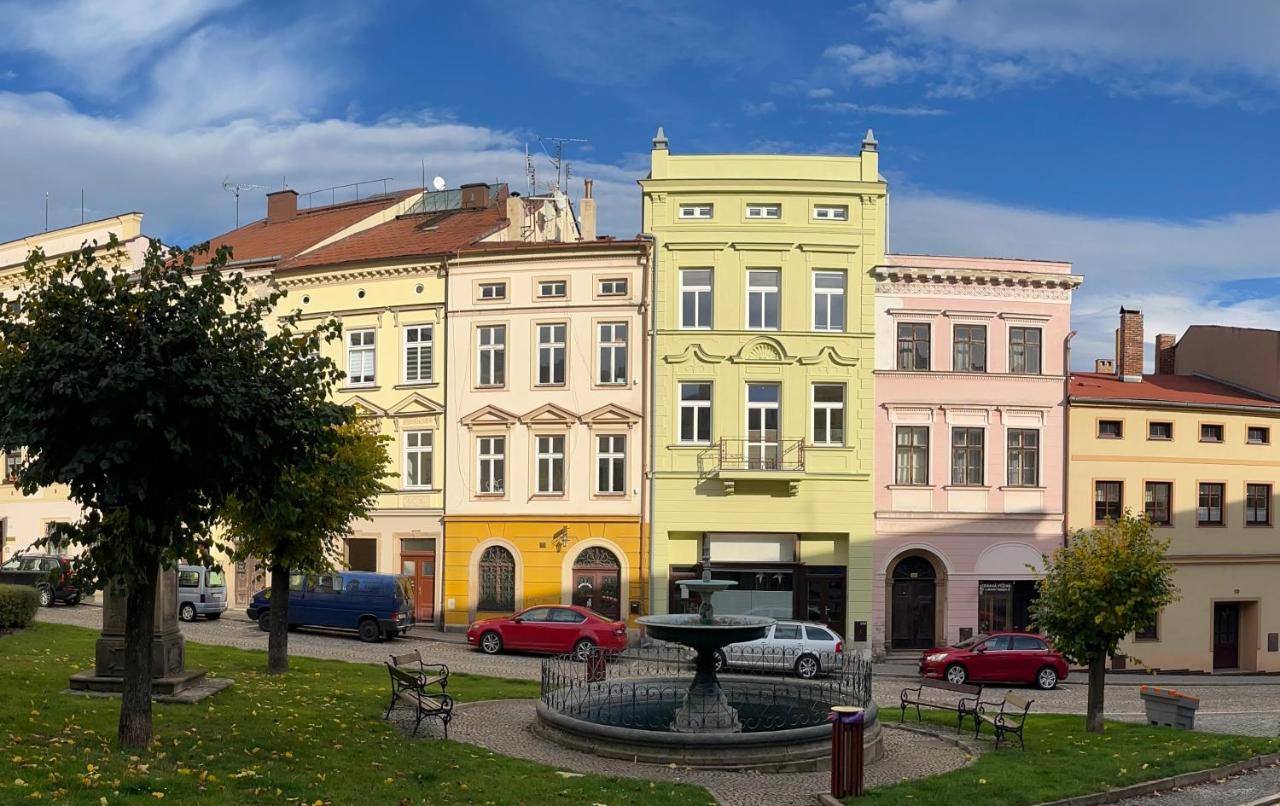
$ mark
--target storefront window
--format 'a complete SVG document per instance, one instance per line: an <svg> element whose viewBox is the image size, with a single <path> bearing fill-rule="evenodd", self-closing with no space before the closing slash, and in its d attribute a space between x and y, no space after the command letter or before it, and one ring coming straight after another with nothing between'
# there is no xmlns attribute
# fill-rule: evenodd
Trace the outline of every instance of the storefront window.
<svg viewBox="0 0 1280 806"><path fill-rule="evenodd" d="M1035 582L1030 580L979 581L979 615L978 632L983 633L995 631L1027 631L1031 628L1030 607L1036 598Z"/></svg>

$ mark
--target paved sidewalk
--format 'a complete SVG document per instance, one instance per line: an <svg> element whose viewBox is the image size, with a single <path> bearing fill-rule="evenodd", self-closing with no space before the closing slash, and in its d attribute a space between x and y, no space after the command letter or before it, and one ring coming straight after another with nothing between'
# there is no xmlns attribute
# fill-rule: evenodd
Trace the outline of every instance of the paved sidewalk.
<svg viewBox="0 0 1280 806"><path fill-rule="evenodd" d="M1272 766L1244 773L1215 782L1159 794L1117 801L1118 806L1190 806L1241 806L1269 796L1280 794L1280 766Z"/></svg>

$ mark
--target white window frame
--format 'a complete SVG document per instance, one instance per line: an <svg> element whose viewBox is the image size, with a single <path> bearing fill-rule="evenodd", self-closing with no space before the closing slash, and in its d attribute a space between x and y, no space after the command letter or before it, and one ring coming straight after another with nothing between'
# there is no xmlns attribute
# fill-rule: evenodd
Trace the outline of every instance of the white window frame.
<svg viewBox="0 0 1280 806"><path fill-rule="evenodd" d="M813 208L812 216L813 220L849 221L849 210L848 205L820 204L816 204Z"/></svg>
<svg viewBox="0 0 1280 806"><path fill-rule="evenodd" d="M629 285L628 278L622 277L613 277L599 280L598 295L611 297L618 296L627 296Z"/></svg>
<svg viewBox="0 0 1280 806"><path fill-rule="evenodd" d="M369 387L376 384L376 367L377 361L376 330L371 328L349 330L347 334L346 342L347 366L347 386ZM367 381L362 374L358 379L352 375L353 363L353 356L368 353L369 371ZM355 343L358 336L361 343ZM367 335L368 341L363 341Z"/></svg>
<svg viewBox="0 0 1280 806"><path fill-rule="evenodd" d="M597 329L599 366L596 384L604 386L624 385L628 383L629 361L628 348L629 322L599 322ZM619 349L622 355L622 372L620 378L615 374L616 358ZM620 327L622 335L621 341L617 337ZM606 329L608 329L608 338L606 338Z"/></svg>
<svg viewBox="0 0 1280 806"><path fill-rule="evenodd" d="M681 329L697 330L709 330L713 328L714 316L714 270L709 268L686 268L680 270L680 323ZM687 295L694 295L694 323L686 321L684 317L684 303ZM708 321L704 322L697 321L699 305L697 305L704 294L708 300ZM692 284L685 281L691 272L706 272L708 279L705 284Z"/></svg>
<svg viewBox="0 0 1280 806"><path fill-rule="evenodd" d="M433 489L433 468L434 434L431 429L405 431L403 435L403 467L404 489ZM411 481L411 470L416 464L418 482Z"/></svg>
<svg viewBox="0 0 1280 806"><path fill-rule="evenodd" d="M477 471L476 494L480 496L502 496L506 494L505 481L506 459L506 435L482 435L477 437ZM495 472L500 463L502 472ZM489 490L483 489L488 484Z"/></svg>
<svg viewBox="0 0 1280 806"><path fill-rule="evenodd" d="M713 427L713 413L714 389L712 381L683 381L678 384L677 410L677 432L680 445L710 445L714 440ZM708 395L706 400L684 400L683 390L684 386L703 386L707 388ZM684 422L684 413L686 409L694 411L693 439L688 439L683 432ZM698 424L705 419L707 427L707 439L701 440L697 438Z"/></svg>
<svg viewBox="0 0 1280 806"><path fill-rule="evenodd" d="M627 438L626 434L599 434L596 439L597 448L595 482L596 494L606 496L626 496L626 482L627 470L626 466ZM608 489L602 489L600 484L601 478L601 462L608 462ZM621 440L621 450L616 450L615 440Z"/></svg>
<svg viewBox="0 0 1280 806"><path fill-rule="evenodd" d="M781 269L754 269L747 271L746 286L746 329L751 330L779 331L781 322ZM772 327L766 324L767 298L770 293L776 298L776 308L778 320ZM770 287L752 285L752 276L770 274L774 276L774 284ZM753 296L759 298L761 316L759 325L753 325L751 316Z"/></svg>
<svg viewBox="0 0 1280 806"><path fill-rule="evenodd" d="M567 323L559 322L537 323L537 347L536 386L565 386L567 379L567 349L568 327ZM544 353L549 359L548 368L552 375L550 380L543 380L543 363ZM560 368L561 376L559 380L554 378L555 355L558 350L560 357ZM551 340L544 342L544 332L551 332ZM555 338L554 328L559 328L561 332L559 338Z"/></svg>
<svg viewBox="0 0 1280 806"><path fill-rule="evenodd" d="M846 444L844 434L848 429L847 407L848 397L846 384L817 382L811 384L811 426L813 430L813 444L828 447L842 447ZM840 403L820 402L816 400L816 391L819 386L840 388L841 394ZM831 426L832 412L837 410L841 412L843 421L841 439L837 441L831 439L832 424ZM819 441L817 424L820 411L823 420L826 433L826 437Z"/></svg>
<svg viewBox="0 0 1280 806"><path fill-rule="evenodd" d="M505 360L506 338L506 324L479 325L476 330L477 358L477 365L476 386L486 388L501 388L506 386ZM484 344L483 335L486 331L491 331L501 335L501 343L492 340L490 344ZM503 379L499 382L495 382L496 372L500 368ZM485 382L486 368L488 372L489 381Z"/></svg>
<svg viewBox="0 0 1280 806"><path fill-rule="evenodd" d="M710 203L699 203L695 204L680 204L678 210L678 218L682 220L708 220L712 218L714 214L714 205Z"/></svg>
<svg viewBox="0 0 1280 806"><path fill-rule="evenodd" d="M505 300L507 297L507 284L505 281L479 282L478 289L478 295L480 300L485 301L494 301Z"/></svg>
<svg viewBox="0 0 1280 806"><path fill-rule="evenodd" d="M768 220L781 220L781 203L747 203L746 208L745 216L747 219Z"/></svg>
<svg viewBox="0 0 1280 806"><path fill-rule="evenodd" d="M566 469L565 465L566 447L566 437L562 435L535 435L536 460L535 487L537 495L565 495ZM553 489L552 484L555 477L555 464L559 464L560 489Z"/></svg>
<svg viewBox="0 0 1280 806"><path fill-rule="evenodd" d="M844 332L845 328L847 297L847 275L844 271L830 270L814 270L812 274L811 286L813 298L812 327L815 332ZM819 277L839 277L841 284L840 289L820 288L818 284ZM819 301L820 297L825 310L826 322L825 326L820 326L818 320ZM833 310L838 310L841 321L840 327L832 327L831 322ZM839 301L838 308L834 304L834 300L837 296Z"/></svg>
<svg viewBox="0 0 1280 806"><path fill-rule="evenodd" d="M405 383L432 383L434 378L434 326L429 324L405 326L403 334L403 378ZM422 357L425 348L427 376L422 378ZM411 333L416 337L416 341L409 340ZM427 339L421 338L425 331ZM415 355L416 360L410 358Z"/></svg>
<svg viewBox="0 0 1280 806"><path fill-rule="evenodd" d="M566 280L543 280L538 282L538 297L544 299L560 299L567 297L567 289L568 285ZM553 289L559 287L559 292L548 291L549 287Z"/></svg>

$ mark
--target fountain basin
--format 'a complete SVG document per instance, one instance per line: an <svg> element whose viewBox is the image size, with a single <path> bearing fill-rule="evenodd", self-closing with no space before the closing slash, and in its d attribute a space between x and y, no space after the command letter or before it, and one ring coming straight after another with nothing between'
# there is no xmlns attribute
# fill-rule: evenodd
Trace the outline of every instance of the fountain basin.
<svg viewBox="0 0 1280 806"><path fill-rule="evenodd" d="M644 627L648 635L654 639L681 644L697 649L717 649L731 644L752 641L764 637L768 629L776 621L771 618L752 616L727 616L713 617L711 623L704 623L698 614L672 614L640 617L637 622Z"/></svg>

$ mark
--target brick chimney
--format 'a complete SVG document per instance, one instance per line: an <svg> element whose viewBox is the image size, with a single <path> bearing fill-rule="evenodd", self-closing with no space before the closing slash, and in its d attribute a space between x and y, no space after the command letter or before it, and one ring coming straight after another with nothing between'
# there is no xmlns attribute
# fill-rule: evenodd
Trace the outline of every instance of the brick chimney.
<svg viewBox="0 0 1280 806"><path fill-rule="evenodd" d="M1177 337L1173 334L1158 334L1155 339L1155 350L1156 374L1165 375L1175 374L1175 354Z"/></svg>
<svg viewBox="0 0 1280 806"><path fill-rule="evenodd" d="M596 239L596 203L593 197L593 180L588 178L584 180L583 196L579 203L579 229L582 241L592 241Z"/></svg>
<svg viewBox="0 0 1280 806"><path fill-rule="evenodd" d="M279 223L288 221L296 217L298 209L298 194L296 190L289 189L267 193L267 223Z"/></svg>
<svg viewBox="0 0 1280 806"><path fill-rule="evenodd" d="M1115 370L1115 363L1113 359L1103 358L1097 358L1095 361L1095 372L1099 374L1113 374Z"/></svg>
<svg viewBox="0 0 1280 806"><path fill-rule="evenodd" d="M1120 327L1118 331L1116 363L1116 372L1120 379L1126 382L1138 382L1142 381L1144 352L1143 331L1143 317L1140 310L1126 309L1122 307L1120 311Z"/></svg>
<svg viewBox="0 0 1280 806"><path fill-rule="evenodd" d="M489 204L489 185L485 183L469 183L461 186L461 210L477 210L486 208Z"/></svg>

